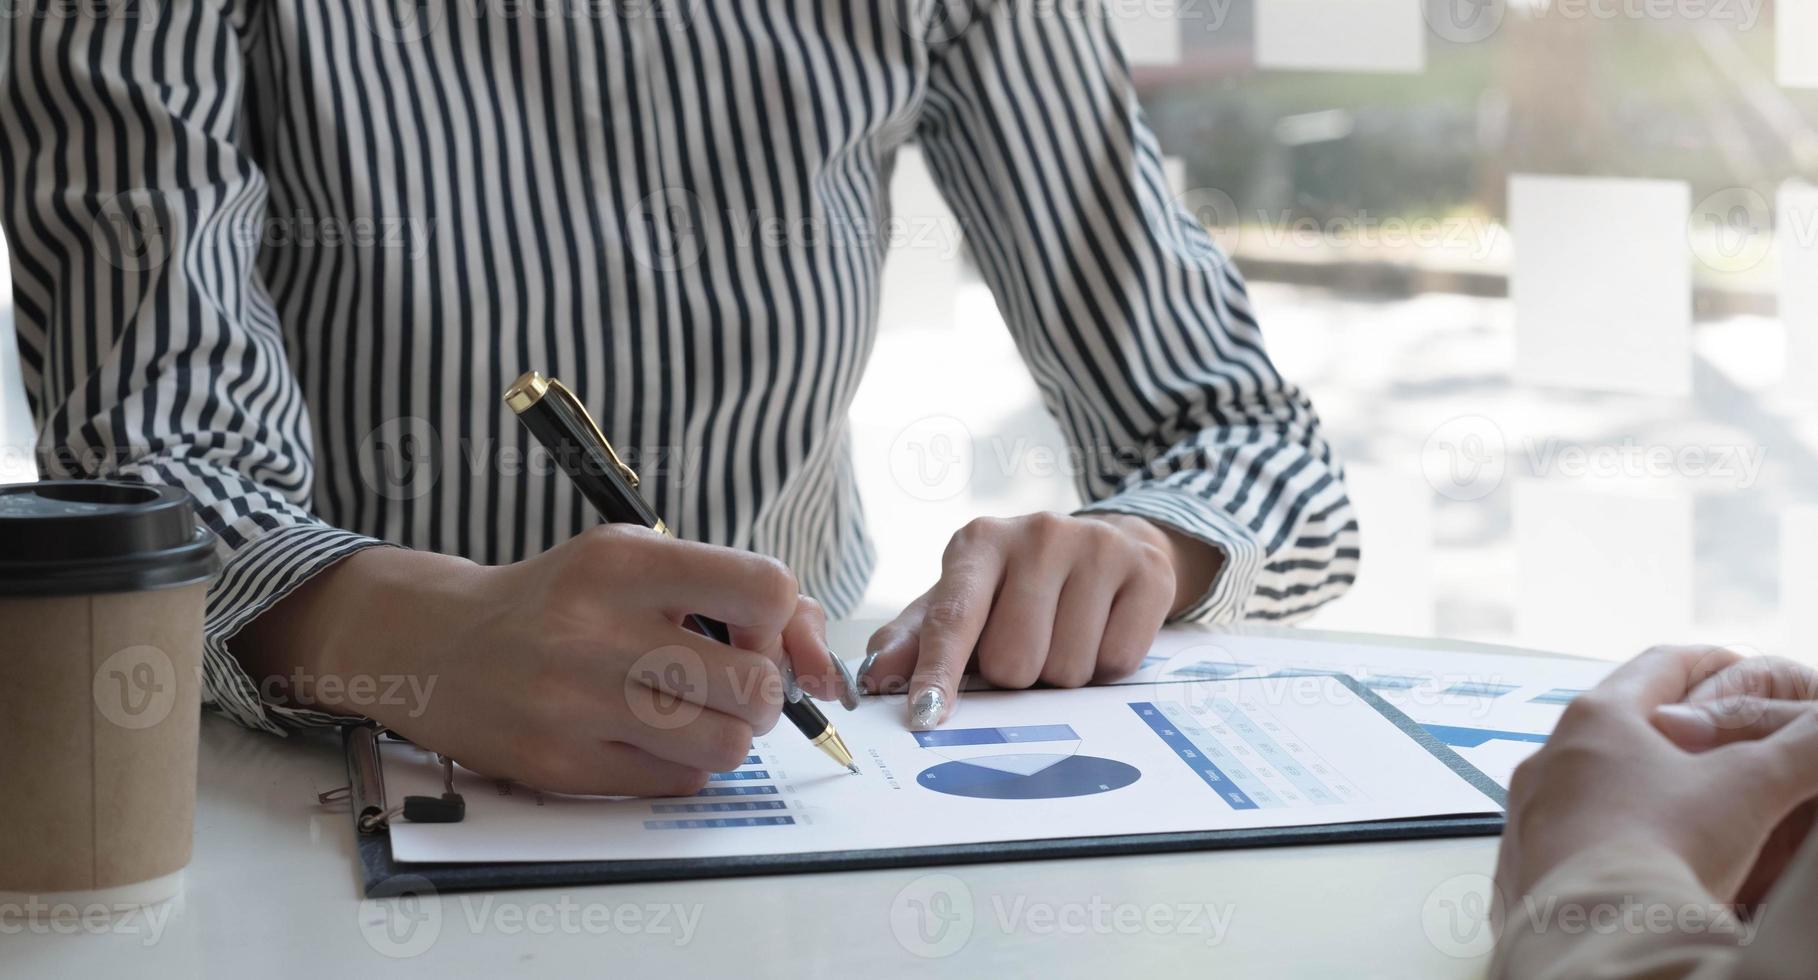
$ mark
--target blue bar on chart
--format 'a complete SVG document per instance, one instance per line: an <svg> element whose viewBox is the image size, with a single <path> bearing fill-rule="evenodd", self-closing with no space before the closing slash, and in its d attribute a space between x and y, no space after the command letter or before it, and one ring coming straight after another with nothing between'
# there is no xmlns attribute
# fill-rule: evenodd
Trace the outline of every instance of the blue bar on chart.
<svg viewBox="0 0 1818 980"><path fill-rule="evenodd" d="M772 816L766 817L720 818L661 820L644 820L644 827L650 830L673 829L714 829L793 825L795 821L791 816Z"/></svg>
<svg viewBox="0 0 1818 980"><path fill-rule="evenodd" d="M1228 678L1250 669L1255 665L1230 662L1217 662L1209 661L1189 664L1171 670L1170 675L1216 680Z"/></svg>
<svg viewBox="0 0 1818 980"><path fill-rule="evenodd" d="M776 787L771 785L729 785L725 786L709 786L694 794L697 797L749 796L762 795L777 795L778 791Z"/></svg>
<svg viewBox="0 0 1818 980"><path fill-rule="evenodd" d="M1570 703L1578 696L1586 692L1581 689L1571 689L1557 688L1531 698L1530 703L1562 705L1566 705Z"/></svg>
<svg viewBox="0 0 1818 980"><path fill-rule="evenodd" d="M1069 725L1057 724L986 728L950 729L914 732L914 736L921 747L926 748L1064 741L1076 741L1079 737Z"/></svg>
<svg viewBox="0 0 1818 980"><path fill-rule="evenodd" d="M664 814L677 813L728 812L771 810L782 810L787 808L787 804L780 800L766 800L762 801L672 804L652 804L652 812Z"/></svg>
<svg viewBox="0 0 1818 980"><path fill-rule="evenodd" d="M1518 685L1487 682L1468 681L1456 684L1442 693L1456 695L1493 698L1498 697L1518 689Z"/></svg>
<svg viewBox="0 0 1818 980"><path fill-rule="evenodd" d="M1477 748L1491 741L1511 741L1544 744L1547 739L1545 734L1430 724L1424 724L1424 728L1442 742L1456 748Z"/></svg>
<svg viewBox="0 0 1818 980"><path fill-rule="evenodd" d="M771 778L767 770L759 769L741 769L728 772L714 773L709 776L710 781L732 781L755 780L767 780Z"/></svg>

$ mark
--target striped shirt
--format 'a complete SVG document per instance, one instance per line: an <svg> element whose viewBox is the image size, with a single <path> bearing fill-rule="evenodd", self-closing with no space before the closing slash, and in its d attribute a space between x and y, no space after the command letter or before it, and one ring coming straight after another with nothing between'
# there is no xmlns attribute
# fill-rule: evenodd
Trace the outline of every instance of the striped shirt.
<svg viewBox="0 0 1818 980"><path fill-rule="evenodd" d="M1307 400L1272 367L1237 271L1168 190L1160 156L1099 0L129 0L105 5L26 0L0 70L0 191L12 250L21 359L47 475L134 478L188 488L227 559L208 603L205 697L242 722L274 730L323 717L267 705L227 648L243 624L332 562L380 541L506 563L546 550L596 520L569 482L534 452L498 396L511 378L533 367L567 380L643 476L650 500L681 536L776 555L836 617L860 599L872 564L845 421L875 336L880 273L889 245L888 189L899 147L919 143L1050 411L1085 461L1076 479L1088 509L1142 515L1219 547L1224 571L1187 619L1292 618L1339 594L1355 575L1357 532L1337 464Z"/></svg>

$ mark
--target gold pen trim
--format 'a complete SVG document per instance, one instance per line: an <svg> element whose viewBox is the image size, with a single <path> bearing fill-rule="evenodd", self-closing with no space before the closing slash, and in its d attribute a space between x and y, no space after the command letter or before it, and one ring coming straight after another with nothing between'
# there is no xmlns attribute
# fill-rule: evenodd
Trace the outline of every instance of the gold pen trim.
<svg viewBox="0 0 1818 980"><path fill-rule="evenodd" d="M558 379L547 377L536 371L530 371L522 375L508 387L503 398L515 414L521 414L539 402L552 390L569 405L583 421L613 465L632 488L637 488L640 482L638 474L619 457L608 439L577 396ZM657 530L667 534L668 530L659 523Z"/></svg>
<svg viewBox="0 0 1818 980"><path fill-rule="evenodd" d="M840 765L856 772L854 757L834 726L830 722L826 729L818 736L811 740L811 745L820 749Z"/></svg>

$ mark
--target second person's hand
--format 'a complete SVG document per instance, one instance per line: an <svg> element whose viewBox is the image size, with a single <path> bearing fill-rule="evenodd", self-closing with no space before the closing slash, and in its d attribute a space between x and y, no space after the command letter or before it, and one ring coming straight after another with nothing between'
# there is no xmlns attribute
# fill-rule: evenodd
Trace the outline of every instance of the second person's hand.
<svg viewBox="0 0 1818 980"><path fill-rule="evenodd" d="M1731 902L1744 892L1750 866L1774 830L1818 790L1818 714L1799 715L1772 733L1690 753L1660 727L1660 709L1690 697L1705 683L1744 662L1732 652L1712 647L1657 647L1615 670L1600 686L1574 700L1544 747L1518 767L1509 789L1509 811L1498 861L1498 901L1518 902L1552 871L1584 854L1612 847L1647 848L1664 861L1682 862L1712 894Z"/></svg>
<svg viewBox="0 0 1818 980"><path fill-rule="evenodd" d="M1727 745L1771 739L1789 728L1802 725L1809 730L1818 724L1818 669L1778 657L1754 656L1737 662L1697 685L1682 702L1663 705L1654 711L1653 724L1682 748L1696 753L1717 750ZM1778 824L1761 848L1736 897L1739 903L1750 907L1764 900L1807 840L1818 816L1818 783L1809 787L1809 797Z"/></svg>

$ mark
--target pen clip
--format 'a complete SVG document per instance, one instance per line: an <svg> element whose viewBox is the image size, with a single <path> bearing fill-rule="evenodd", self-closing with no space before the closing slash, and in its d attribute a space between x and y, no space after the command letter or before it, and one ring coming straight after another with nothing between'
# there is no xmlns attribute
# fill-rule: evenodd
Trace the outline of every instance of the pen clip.
<svg viewBox="0 0 1818 980"><path fill-rule="evenodd" d="M507 391L506 400L516 411L521 411L520 404L526 408L546 393L552 391L565 401L584 423L596 440L598 446L631 487L638 488L640 483L639 475L621 459L603 432L576 395L558 379L532 371L521 377Z"/></svg>

